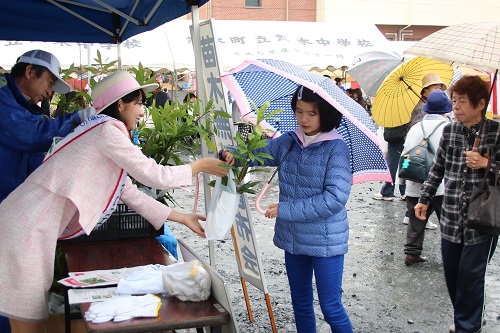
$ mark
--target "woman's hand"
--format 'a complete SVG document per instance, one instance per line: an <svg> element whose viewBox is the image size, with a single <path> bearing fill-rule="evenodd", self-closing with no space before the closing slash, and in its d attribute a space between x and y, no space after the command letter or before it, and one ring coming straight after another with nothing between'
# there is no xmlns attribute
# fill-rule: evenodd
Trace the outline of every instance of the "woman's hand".
<svg viewBox="0 0 500 333"><path fill-rule="evenodd" d="M193 176L199 174L197 173L203 172L214 175L220 177L227 175L230 169L223 167L225 163L215 158L201 158L190 164L192 170Z"/></svg>
<svg viewBox="0 0 500 333"><path fill-rule="evenodd" d="M464 154L466 157L466 164L469 168L474 169L476 169L487 168L488 164L488 158L481 156L479 152L474 150L469 150L471 151L465 151Z"/></svg>
<svg viewBox="0 0 500 333"><path fill-rule="evenodd" d="M172 210L168 217L168 221L169 220L183 224L201 237L206 238L205 232L204 228L200 224L199 220L205 221L206 219L205 217L197 214L191 213L187 214Z"/></svg>
<svg viewBox="0 0 500 333"><path fill-rule="evenodd" d="M421 220L425 220L427 219L426 212L427 214L428 205L422 203L418 203L414 208L416 217Z"/></svg>
<svg viewBox="0 0 500 333"><path fill-rule="evenodd" d="M200 223L199 220L204 221L206 221L206 217L197 214L191 213L187 214L184 214L185 216L183 223L182 221L183 224L201 237L206 239L205 230Z"/></svg>
<svg viewBox="0 0 500 333"><path fill-rule="evenodd" d="M272 218L276 218L278 215L278 204L273 204L269 206L269 207L265 213L265 217Z"/></svg>

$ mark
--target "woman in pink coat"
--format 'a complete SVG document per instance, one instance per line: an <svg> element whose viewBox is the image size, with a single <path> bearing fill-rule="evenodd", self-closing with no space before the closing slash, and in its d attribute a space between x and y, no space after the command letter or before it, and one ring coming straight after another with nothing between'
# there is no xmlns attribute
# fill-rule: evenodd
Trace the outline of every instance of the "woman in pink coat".
<svg viewBox="0 0 500 333"><path fill-rule="evenodd" d="M145 99L145 93L155 88L156 84L140 86L132 75L126 72L115 72L98 83L92 93L97 115L88 118L69 135L52 146L42 165L0 204L0 314L9 318L13 333L45 332L45 321L48 316L48 294L53 278L55 246L58 238L70 238L82 233L89 234L95 226L106 221L120 200L147 219L158 230L167 219L184 225L203 238L204 230L199 221L203 216L177 212L140 192L127 176L129 174L142 184L164 190L190 185L194 175L204 172L218 176L226 175L228 170L220 165L224 162L214 158L202 158L188 165L169 167L156 164L154 160L146 157L130 140L130 131L136 128L138 122L144 115L142 104Z"/></svg>

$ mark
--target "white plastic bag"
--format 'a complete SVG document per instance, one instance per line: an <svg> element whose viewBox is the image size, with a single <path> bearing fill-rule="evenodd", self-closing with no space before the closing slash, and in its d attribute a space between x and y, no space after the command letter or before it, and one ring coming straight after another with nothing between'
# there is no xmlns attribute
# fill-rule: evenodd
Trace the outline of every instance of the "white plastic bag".
<svg viewBox="0 0 500 333"><path fill-rule="evenodd" d="M166 266L162 272L162 277L163 289L167 295L176 297L183 301L192 301L194 302L207 300L211 292L211 279L209 274L198 260L195 259L189 262L182 262Z"/></svg>
<svg viewBox="0 0 500 333"><path fill-rule="evenodd" d="M207 240L224 240L228 235L235 218L241 195L236 192L236 184L233 179L235 177L231 169L228 175L227 187L221 183L221 177L217 177L215 184L207 216L205 231Z"/></svg>
<svg viewBox="0 0 500 333"><path fill-rule="evenodd" d="M380 126L379 126L377 130L377 136L379 140L380 144L379 148L380 148L385 159L387 159L388 148L388 144L385 140L383 135L384 131L384 127Z"/></svg>

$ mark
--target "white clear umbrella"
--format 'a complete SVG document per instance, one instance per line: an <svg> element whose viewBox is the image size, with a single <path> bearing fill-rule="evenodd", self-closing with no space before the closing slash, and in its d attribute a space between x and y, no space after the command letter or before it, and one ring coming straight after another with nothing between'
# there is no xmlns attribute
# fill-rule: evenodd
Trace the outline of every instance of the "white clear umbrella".
<svg viewBox="0 0 500 333"><path fill-rule="evenodd" d="M375 96L378 90L386 77L404 61L403 57L395 53L391 53L376 51L359 54L356 58L357 60L352 68L346 72L351 75L361 87L368 96Z"/></svg>
<svg viewBox="0 0 500 333"><path fill-rule="evenodd" d="M409 48L405 53L424 57L436 60L457 66L463 66L486 70L493 72L500 68L500 22L479 22L477 23L466 23L449 26L434 33L426 37Z"/></svg>
<svg viewBox="0 0 500 333"><path fill-rule="evenodd" d="M422 56L454 65L486 70L496 73L492 81L490 93L490 98L495 86L498 70L500 67L500 22L478 22L476 23L466 23L449 26L434 33L426 37L408 49L405 53ZM479 144L479 138L475 139L474 148L477 148ZM489 100L487 102L483 113L485 113ZM482 121L480 130L481 132L484 123Z"/></svg>

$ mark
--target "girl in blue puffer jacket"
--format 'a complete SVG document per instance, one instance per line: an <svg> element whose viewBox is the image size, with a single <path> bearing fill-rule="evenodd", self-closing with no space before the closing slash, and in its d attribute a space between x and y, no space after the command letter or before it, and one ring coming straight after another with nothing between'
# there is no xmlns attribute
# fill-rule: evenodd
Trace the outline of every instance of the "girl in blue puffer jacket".
<svg viewBox="0 0 500 333"><path fill-rule="evenodd" d="M269 218L276 218L274 244L285 251L285 260L296 324L297 332L302 333L316 332L316 321L313 302L313 271L320 304L325 319L331 327L332 332L353 332L350 320L342 304L342 282L344 255L347 251L349 229L346 208L346 204L351 190L352 178L348 147L336 130L340 124L342 117L341 113L321 97L306 87L300 86L292 97L291 105L299 125L295 131L286 133L278 138L269 141L267 146L261 150L275 158L264 161L267 166L277 166L285 158L279 170L279 203L270 205L264 215ZM285 156L290 149L289 155Z"/></svg>

